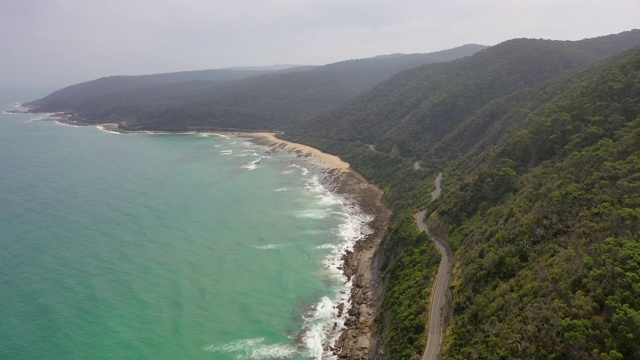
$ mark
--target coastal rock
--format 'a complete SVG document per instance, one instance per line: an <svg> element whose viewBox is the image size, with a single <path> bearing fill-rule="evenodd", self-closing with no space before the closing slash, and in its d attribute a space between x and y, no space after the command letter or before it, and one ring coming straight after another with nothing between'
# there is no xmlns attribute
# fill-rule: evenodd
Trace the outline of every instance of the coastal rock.
<svg viewBox="0 0 640 360"><path fill-rule="evenodd" d="M356 243L353 252L349 251L343 257L343 274L353 282L349 301L351 306L347 312L348 317L345 321L345 329L334 346L334 353L341 359L348 359L361 360L370 359L372 350L375 351L377 340L374 335L374 320L377 313L375 294L380 292L381 285L374 260L374 255L387 228L391 212L383 206L381 201L383 192L379 189L371 185L360 175L352 171L328 171L328 173L336 187L334 191L339 194L354 198L363 212L374 217L367 225L373 232Z"/></svg>

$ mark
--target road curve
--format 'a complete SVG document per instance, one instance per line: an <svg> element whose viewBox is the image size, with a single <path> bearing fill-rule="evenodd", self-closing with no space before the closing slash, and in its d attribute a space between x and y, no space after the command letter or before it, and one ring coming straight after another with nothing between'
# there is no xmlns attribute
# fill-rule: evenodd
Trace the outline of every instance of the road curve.
<svg viewBox="0 0 640 360"><path fill-rule="evenodd" d="M452 271L452 252L448 242L430 233L425 222L425 211L421 211L415 214L415 218L419 229L426 232L432 239L435 243L442 256L435 282L431 295L428 334L426 347L421 360L434 360L438 359L441 349L441 345L444 333L444 319L443 314L449 285L451 281Z"/></svg>

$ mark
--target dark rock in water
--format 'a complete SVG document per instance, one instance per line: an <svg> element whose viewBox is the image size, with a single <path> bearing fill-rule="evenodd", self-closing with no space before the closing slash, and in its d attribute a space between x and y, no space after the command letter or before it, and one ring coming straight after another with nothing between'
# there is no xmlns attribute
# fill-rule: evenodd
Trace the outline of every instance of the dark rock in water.
<svg viewBox="0 0 640 360"><path fill-rule="evenodd" d="M344 303L340 303L337 307L338 311L338 315L336 316L340 317L342 316L344 309L345 306Z"/></svg>

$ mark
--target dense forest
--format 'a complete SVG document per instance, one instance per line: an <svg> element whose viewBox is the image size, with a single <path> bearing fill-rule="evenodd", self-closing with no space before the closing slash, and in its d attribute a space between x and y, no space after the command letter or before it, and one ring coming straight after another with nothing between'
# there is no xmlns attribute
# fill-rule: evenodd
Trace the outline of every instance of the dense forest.
<svg viewBox="0 0 640 360"><path fill-rule="evenodd" d="M227 107L225 115L237 127L285 130L284 138L308 144L341 157L357 171L385 191L385 203L393 211L392 222L375 256L384 288L379 299L376 329L380 347L371 354L372 358L419 359L424 351L429 294L440 256L428 237L417 230L412 214L426 208L431 226L449 240L455 252L454 279L451 286L453 315L445 339L442 359L640 359L640 174L640 30L624 33L579 41L515 39L480 51L430 64L419 64L370 80L341 100L326 100L332 86L323 87L323 81L346 85L316 68L225 81L225 103L251 95L254 107ZM164 129L170 116L180 129L188 125L175 120L199 118L178 105L170 109L159 106L156 117L140 119L141 126ZM274 85L273 96L284 96L279 86L301 92L300 97L260 98L261 91L243 91L249 82L254 90ZM129 89L93 98L63 109L75 113L110 96L128 94ZM293 79L304 74L318 79L306 95ZM431 203L434 177L443 172L443 195ZM150 87L172 100L174 92L166 84ZM294 113L309 111L309 115L295 118L280 115L289 109ZM363 69L356 61L329 65L344 69L348 65ZM36 110L48 107L46 98L32 104ZM131 101L132 106L150 107L150 103ZM108 112L96 121L113 118ZM310 99L321 105L314 107L305 102ZM263 109L273 100L273 111ZM196 119L188 126L202 126ZM204 104L211 104L210 99L198 99ZM289 79L280 84L272 79Z"/></svg>
<svg viewBox="0 0 640 360"><path fill-rule="evenodd" d="M427 307L414 301L416 294L425 289L425 274L438 256L423 249L424 244L410 219L414 210L425 205L433 220L448 233L456 254L453 289L453 320L446 336L444 358L532 358L598 359L639 357L637 346L630 345L640 329L634 312L639 310L637 282L631 280L639 275L637 246L639 222L638 173L640 149L638 138L640 48L625 50L640 45L639 31L573 43L520 39L509 41L462 60L413 68L373 88L342 107L286 134L286 138L307 143L343 157L366 177L384 189L386 200L394 212L394 223L378 252L388 295L382 298L378 332L387 347L372 355L393 359L420 358L426 329L411 325L416 318L427 322ZM440 200L429 204L434 176L443 171L445 192ZM441 104L445 101L465 102L475 106L460 112ZM375 98L393 105L379 109ZM609 157L595 156L602 150ZM422 168L412 167L419 160Z"/></svg>
<svg viewBox="0 0 640 360"><path fill-rule="evenodd" d="M57 112L62 111L73 113L78 121L90 123L107 122L119 123L123 129L134 130L152 129L180 131L210 129L226 129L281 130L292 124L307 120L345 102L378 83L404 70L423 64L448 61L470 55L485 47L478 45L466 45L453 49L425 54L399 54L347 61L316 67L311 66L297 67L276 71L242 71L229 69L140 76L120 76L104 78L68 87L28 104L37 112Z"/></svg>
<svg viewBox="0 0 640 360"><path fill-rule="evenodd" d="M450 236L458 257L454 290L454 321L447 341L446 358L502 357L533 358L616 359L640 357L640 349L635 338L640 332L640 289L638 280L640 261L640 135L640 49L636 49L612 60L539 89L534 99L514 102L513 108L535 108L501 145L485 152L485 158L480 167L465 163L448 168L446 181L450 185L441 203L430 208L448 220L451 227ZM553 93L551 101L540 102L535 99L550 96L545 91Z"/></svg>

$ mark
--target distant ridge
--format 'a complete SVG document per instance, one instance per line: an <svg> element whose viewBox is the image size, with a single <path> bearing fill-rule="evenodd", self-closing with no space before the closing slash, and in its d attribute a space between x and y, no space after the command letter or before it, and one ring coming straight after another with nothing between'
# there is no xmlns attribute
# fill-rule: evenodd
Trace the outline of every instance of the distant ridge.
<svg viewBox="0 0 640 360"><path fill-rule="evenodd" d="M277 71L257 70L233 70L227 69L128 77L110 77L70 86L28 104L34 112L66 112L74 115L76 120L87 123L118 122L125 129L177 130L234 128L239 129L263 129L280 130L332 109L382 81L404 70L427 63L447 61L470 55L485 47L478 45L468 45L457 48L426 54L416 54L345 61L317 67L289 68Z"/></svg>
<svg viewBox="0 0 640 360"><path fill-rule="evenodd" d="M307 65L285 64L275 64L277 65L261 66L240 66L223 68L223 69L239 71L272 71L289 70L293 69L300 70L304 69L307 70L318 66L312 65Z"/></svg>

